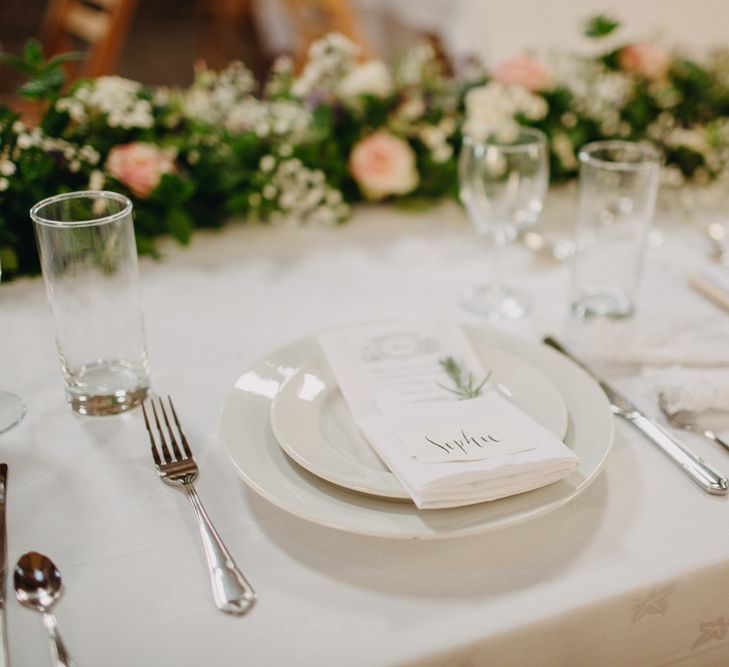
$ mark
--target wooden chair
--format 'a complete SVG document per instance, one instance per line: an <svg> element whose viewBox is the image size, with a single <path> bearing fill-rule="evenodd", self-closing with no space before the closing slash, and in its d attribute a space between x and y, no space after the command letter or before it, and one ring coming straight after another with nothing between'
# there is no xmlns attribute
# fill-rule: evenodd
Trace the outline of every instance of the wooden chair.
<svg viewBox="0 0 729 667"><path fill-rule="evenodd" d="M294 33L294 58L299 66L306 61L307 52L311 43L329 32L340 32L360 45L363 58L371 55L372 49L369 42L362 31L355 11L347 0L286 0L286 5L292 20L292 25Z"/></svg>
<svg viewBox="0 0 729 667"><path fill-rule="evenodd" d="M68 51L85 50L88 55L85 61L68 63L68 71L71 78L86 77L95 77L113 73L120 52L126 37L138 0L50 0L42 26L41 37L46 57Z"/></svg>

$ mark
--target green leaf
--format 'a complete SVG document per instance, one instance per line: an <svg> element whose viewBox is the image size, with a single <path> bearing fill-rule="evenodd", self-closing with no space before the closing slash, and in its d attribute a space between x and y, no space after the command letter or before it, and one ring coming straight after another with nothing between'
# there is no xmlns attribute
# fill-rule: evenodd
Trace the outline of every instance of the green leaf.
<svg viewBox="0 0 729 667"><path fill-rule="evenodd" d="M443 388L457 395L462 399L469 399L477 397L482 393L483 388L491 375L491 370L480 383L477 383L473 375L465 370L453 357L449 356L439 360L439 363L454 385L454 389L440 385Z"/></svg>
<svg viewBox="0 0 729 667"><path fill-rule="evenodd" d="M171 208L182 204L186 202L194 192L195 187L192 182L178 174L172 173L166 173L161 176L160 181L149 199Z"/></svg>
<svg viewBox="0 0 729 667"><path fill-rule="evenodd" d="M0 52L0 62L16 68L28 73L31 73L32 68L29 69L29 67L26 62L22 57L17 55L4 52Z"/></svg>
<svg viewBox="0 0 729 667"><path fill-rule="evenodd" d="M81 61L87 59L87 54L83 52L67 52L58 55L50 59L45 66L47 68L54 68L66 62L75 61Z"/></svg>
<svg viewBox="0 0 729 667"><path fill-rule="evenodd" d="M599 14L589 18L585 23L584 28L584 35L591 38L602 38L612 33L620 26L620 22L616 19L606 14Z"/></svg>
<svg viewBox="0 0 729 667"><path fill-rule="evenodd" d="M193 221L189 214L182 208L176 207L169 210L165 217L165 225L170 234L181 243L186 244L189 242L194 226Z"/></svg>
<svg viewBox="0 0 729 667"><path fill-rule="evenodd" d="M40 41L36 39L29 39L24 46L23 57L24 61L30 65L39 66L43 64L43 53Z"/></svg>
<svg viewBox="0 0 729 667"><path fill-rule="evenodd" d="M19 89L20 94L25 97L36 99L48 97L58 93L62 87L65 80L64 74L59 69L54 69L48 71L42 75L29 81L21 86Z"/></svg>

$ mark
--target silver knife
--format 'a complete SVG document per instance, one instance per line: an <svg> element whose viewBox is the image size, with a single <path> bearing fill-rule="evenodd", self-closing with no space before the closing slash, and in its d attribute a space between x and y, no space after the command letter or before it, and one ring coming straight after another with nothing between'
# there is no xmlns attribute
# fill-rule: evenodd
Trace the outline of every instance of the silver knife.
<svg viewBox="0 0 729 667"><path fill-rule="evenodd" d="M0 643L2 647L0 651L0 667L9 667L8 651L6 617L6 592L7 570L7 543L6 520L6 500L8 468L7 464L3 463L0 466Z"/></svg>
<svg viewBox="0 0 729 667"><path fill-rule="evenodd" d="M652 420L645 416L635 405L605 382L595 375L586 365L565 349L566 348L553 337L544 337L543 342L566 356L586 370L599 384L605 393L611 405L612 412L628 421L645 435L676 463L680 466L685 473L701 488L708 493L716 495L727 495L729 487L729 481L725 475L714 468L677 441Z"/></svg>

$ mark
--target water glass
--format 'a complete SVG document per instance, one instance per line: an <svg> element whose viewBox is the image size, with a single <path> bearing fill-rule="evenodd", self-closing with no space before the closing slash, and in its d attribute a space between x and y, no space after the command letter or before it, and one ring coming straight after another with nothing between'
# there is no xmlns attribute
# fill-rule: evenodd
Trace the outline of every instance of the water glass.
<svg viewBox="0 0 729 667"><path fill-rule="evenodd" d="M527 311L525 299L500 284L497 264L502 248L515 239L520 231L536 222L542 209L549 178L546 136L537 129L518 127L507 136L495 134L479 139L465 135L459 160L459 181L460 197L478 234L485 238L493 249L489 263L493 280L488 284L479 284L466 287L463 302L468 309L478 313L492 322L520 317Z"/></svg>
<svg viewBox="0 0 729 667"><path fill-rule="evenodd" d="M56 344L65 384L67 400L75 411L88 415L107 415L127 410L144 400L149 386L149 372L140 299L138 267L132 213L132 204L128 198L113 192L89 191L64 194L43 200L31 209L46 290L55 326Z"/></svg>
<svg viewBox="0 0 729 667"><path fill-rule="evenodd" d="M18 396L8 391L0 390L0 434L16 425L22 420L25 414L25 404ZM0 265L0 277L2 272Z"/></svg>
<svg viewBox="0 0 729 667"><path fill-rule="evenodd" d="M613 317L624 317L633 313L654 211L661 159L657 149L651 145L622 141L602 141L586 145L579 153L580 167L580 186L575 241L576 249L572 265L571 304L572 312L579 317L598 315Z"/></svg>

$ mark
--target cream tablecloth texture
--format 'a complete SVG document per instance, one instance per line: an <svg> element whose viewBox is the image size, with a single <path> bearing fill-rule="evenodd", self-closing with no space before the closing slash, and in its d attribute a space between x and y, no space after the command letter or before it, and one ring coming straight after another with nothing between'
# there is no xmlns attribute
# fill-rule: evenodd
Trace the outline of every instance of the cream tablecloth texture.
<svg viewBox="0 0 729 667"><path fill-rule="evenodd" d="M260 356L293 339L345 322L417 313L476 322L459 308L457 296L464 282L488 275L488 259L460 210L451 205L415 215L377 207L359 209L350 224L338 229L241 227L197 235L189 249L163 243L163 261L142 260L143 299L155 391L173 393L202 470L197 487L218 529L259 594L259 603L249 617L227 617L213 607L196 525L184 495L163 485L155 475L139 411L113 418L81 418L65 406L42 280L24 279L0 287L0 385L24 396L29 408L24 423L0 437L0 458L9 463L9 554L11 565L26 550L49 553L63 571L67 592L56 610L68 645L79 666L289 666L503 666L729 665L729 500L704 494L651 444L621 422L607 466L587 492L559 510L524 525L477 537L430 542L384 540L338 532L290 516L248 490L233 470L217 436L220 408L235 379ZM726 327L729 345L729 316L690 290L685 278L706 260L706 248L696 229L668 226L649 255L638 321L670 323L678 315L702 326ZM546 332L580 335L567 316L568 266L539 259L522 248L512 248L504 259L504 273L534 299L531 316L505 329L536 341ZM44 666L51 662L40 618L11 601L7 607L12 664ZM729 472L729 455L689 433L683 438L710 462ZM658 410L637 376L620 378L617 383L653 415ZM569 207L553 215L569 219Z"/></svg>

